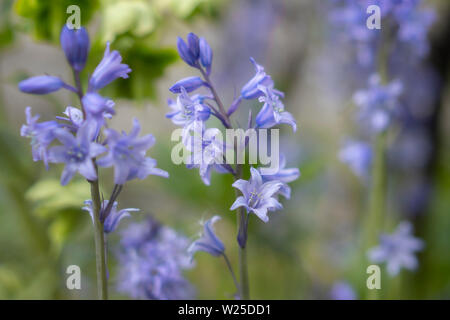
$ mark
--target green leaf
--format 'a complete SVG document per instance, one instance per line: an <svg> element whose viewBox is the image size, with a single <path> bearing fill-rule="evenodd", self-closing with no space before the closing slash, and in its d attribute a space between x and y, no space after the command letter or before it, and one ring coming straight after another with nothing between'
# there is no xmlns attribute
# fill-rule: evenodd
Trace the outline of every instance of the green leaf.
<svg viewBox="0 0 450 320"><path fill-rule="evenodd" d="M26 199L34 204L34 212L39 216L45 218L50 218L59 215L61 211L76 208L78 211L82 207L84 200L89 199L90 197L88 184L83 180L73 180L71 183L64 187L61 186L59 180L54 178L42 180L37 182L26 192L25 197Z"/></svg>

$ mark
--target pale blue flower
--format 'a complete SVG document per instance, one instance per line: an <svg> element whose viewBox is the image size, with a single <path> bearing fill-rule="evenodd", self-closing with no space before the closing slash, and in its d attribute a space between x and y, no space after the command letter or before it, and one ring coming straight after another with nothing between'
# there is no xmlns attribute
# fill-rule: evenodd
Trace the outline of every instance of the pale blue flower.
<svg viewBox="0 0 450 320"><path fill-rule="evenodd" d="M66 117L58 116L56 116L56 119L64 121L66 121L61 124L62 127L66 127L67 128L73 132L76 132L81 125L83 124L84 120L84 116L82 110L79 109L71 106L68 106L63 113Z"/></svg>
<svg viewBox="0 0 450 320"><path fill-rule="evenodd" d="M257 64L253 58L250 58L250 60L253 64L255 68L255 73L254 77L250 80L242 87L241 92L241 96L245 99L255 99L263 94L258 86L266 86L272 84L273 82L270 76L265 73L264 69L261 65Z"/></svg>
<svg viewBox="0 0 450 320"><path fill-rule="evenodd" d="M418 266L418 261L415 255L416 251L421 251L424 247L424 242L420 239L413 236L413 227L411 223L407 221L403 221L398 226L394 233L389 235L387 234L380 235L380 244L376 247L373 248L368 251L368 258L374 263L381 263L385 262L387 267L387 272L392 276L396 276L400 271L403 268L410 270L415 270Z"/></svg>
<svg viewBox="0 0 450 320"><path fill-rule="evenodd" d="M189 159L188 167L198 167L201 178L206 185L210 184L211 169L224 163L225 150L225 146L222 140L222 135L220 130L216 128L210 128L206 129L204 123L200 121L195 121L192 126L193 135L190 135L185 138L186 149L192 153ZM190 129L188 133L191 133Z"/></svg>
<svg viewBox="0 0 450 320"><path fill-rule="evenodd" d="M261 94L259 97L259 101L264 103L263 107L257 115L255 120L258 128L270 128L278 124L286 124L290 125L295 133L296 129L296 121L290 112L285 111L283 102L279 99L284 95L282 93L273 88L273 83L267 86L260 85L256 86Z"/></svg>
<svg viewBox="0 0 450 320"><path fill-rule="evenodd" d="M224 254L225 248L223 242L219 239L215 233L214 228L214 224L222 218L219 216L214 216L205 222L203 226L204 229L201 237L193 242L188 249L188 251L192 256L198 251L203 251L208 253L216 257L220 256L220 255Z"/></svg>
<svg viewBox="0 0 450 320"><path fill-rule="evenodd" d="M114 50L110 53L110 44L111 43L107 42L106 47L103 58L99 64L94 71L89 80L89 90L90 92L99 90L118 78L120 77L125 79L128 78L128 74L132 71L127 64L122 64L122 58L119 52Z"/></svg>
<svg viewBox="0 0 450 320"><path fill-rule="evenodd" d="M26 124L22 125L20 133L22 137L27 137L31 139L32 152L32 156L34 161L38 161L42 160L48 170L48 148L51 143L55 139L54 130L60 127L56 121L49 121L38 123L39 115L32 116L31 107L27 107L25 111L26 117Z"/></svg>
<svg viewBox="0 0 450 320"><path fill-rule="evenodd" d="M82 101L83 106L86 113L86 120L93 120L97 125L97 134L100 129L100 127L104 125L105 121L105 118L110 119L115 113L114 107L115 103L112 100L104 97L94 92L90 92L83 96Z"/></svg>
<svg viewBox="0 0 450 320"><path fill-rule="evenodd" d="M129 134L123 132L121 134L111 128L104 131L106 138L105 140L108 146L108 152L104 157L97 160L97 165L104 167L114 166L114 180L115 184L122 185L127 181L135 178L144 179L150 174L164 177L168 177L168 173L156 167L156 160L146 157L146 151L155 143L155 138L150 134L140 137L138 137L141 128L137 119L134 118L133 127Z"/></svg>
<svg viewBox="0 0 450 320"><path fill-rule="evenodd" d="M390 124L393 113L399 106L399 97L403 89L401 82L396 80L391 82L386 85L382 85L380 77L377 73L370 77L368 82L369 88L365 90L360 90L355 93L354 98L354 102L360 109L360 117L362 121L368 122L371 130L376 133L385 131Z"/></svg>
<svg viewBox="0 0 450 320"><path fill-rule="evenodd" d="M117 210L118 203L115 201L112 206L108 214L105 210L107 209L109 201L105 199L101 205L100 214L100 220L103 224L104 228L104 233L111 233L115 230L122 219L130 216L129 212L136 212L140 210L136 208L129 208L118 211ZM85 206L81 208L89 213L94 224L93 204L92 200L87 200L84 202Z"/></svg>
<svg viewBox="0 0 450 320"><path fill-rule="evenodd" d="M355 175L364 180L367 180L369 176L369 173L372 161L372 150L371 145L367 143L362 141L348 140L341 149L338 156L340 161L348 165Z"/></svg>
<svg viewBox="0 0 450 320"><path fill-rule="evenodd" d="M173 110L165 116L170 119L171 119L174 124L180 126L185 127L191 124L195 121L204 121L208 120L211 114L210 109L206 106L202 104L204 97L200 95L194 95L191 97L187 94L186 90L182 86L181 92L178 96L176 102L171 99L168 100L168 106Z"/></svg>
<svg viewBox="0 0 450 320"><path fill-rule="evenodd" d="M276 180L272 181L264 182L258 170L252 167L251 169L251 177L248 181L240 179L234 182L232 186L238 189L242 192L242 196L238 197L229 210L234 210L239 207L244 206L248 213L252 212L255 214L264 222L268 222L267 212L282 209L282 206L274 196L284 184Z"/></svg>
<svg viewBox="0 0 450 320"><path fill-rule="evenodd" d="M280 161L278 169L275 174L265 175L262 174L261 169L259 169L263 182L272 181L277 181L283 183L278 192L279 194L287 199L290 199L291 189L287 184L296 180L300 177L300 172L298 168L286 168L286 157L283 155L280 156Z"/></svg>
<svg viewBox="0 0 450 320"><path fill-rule="evenodd" d="M50 148L49 153L49 161L57 163L65 163L65 167L62 173L61 180L61 185L66 185L78 171L83 176L88 180L93 181L97 179L96 171L94 166L93 159L106 151L105 147L97 143L93 142L95 135L95 124L91 122L86 121L79 129L75 137L68 131L62 128L54 130L54 135L63 145Z"/></svg>
<svg viewBox="0 0 450 320"><path fill-rule="evenodd" d="M331 299L336 300L356 300L356 294L354 290L351 285L346 282L338 282L333 285L333 286L330 292Z"/></svg>

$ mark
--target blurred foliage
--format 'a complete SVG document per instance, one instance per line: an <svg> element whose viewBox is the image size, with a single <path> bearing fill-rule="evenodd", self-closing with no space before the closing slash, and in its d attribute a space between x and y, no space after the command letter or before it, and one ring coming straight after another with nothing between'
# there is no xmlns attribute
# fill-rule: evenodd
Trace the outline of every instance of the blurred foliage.
<svg viewBox="0 0 450 320"><path fill-rule="evenodd" d="M191 19L198 15L211 16L221 1L203 0L159 0L155 1L143 0L64 0L60 1L32 0L17 0L14 7L15 11L24 21L19 24L21 30L32 35L37 40L49 41L59 46L59 33L66 20L70 15L66 13L66 8L70 5L79 5L81 13L81 24L88 27L92 19L99 18L101 31L91 36L92 47L89 62L88 70L90 74L102 57L106 42L110 41L113 48L119 50L125 62L130 65L133 72L127 81L119 81L108 87L105 93L115 97L123 97L141 100L145 98L155 98L156 94L154 84L155 80L163 75L165 69L177 60L178 56L174 47L165 48L160 45L161 39L174 20Z"/></svg>

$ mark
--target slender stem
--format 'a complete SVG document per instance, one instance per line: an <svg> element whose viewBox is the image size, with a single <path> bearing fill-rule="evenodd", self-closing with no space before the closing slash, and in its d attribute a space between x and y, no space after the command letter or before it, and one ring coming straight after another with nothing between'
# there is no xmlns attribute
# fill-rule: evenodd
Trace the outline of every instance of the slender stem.
<svg viewBox="0 0 450 320"><path fill-rule="evenodd" d="M97 283L98 295L99 299L104 300L108 300L107 281L106 256L105 248L104 229L103 224L100 219L100 212L101 204L99 188L98 180L93 181L89 181L91 186L91 195L93 204L94 224L94 235L96 255L96 263Z"/></svg>
<svg viewBox="0 0 450 320"><path fill-rule="evenodd" d="M232 277L236 288L238 293L240 293L240 287L235 274L232 267L230 262L226 254L225 253L221 254L223 255L224 259Z"/></svg>
<svg viewBox="0 0 450 320"><path fill-rule="evenodd" d="M239 245L239 263L240 285L240 298L243 300L250 300L249 283L248 275L247 256L246 244L247 238L247 222L245 208L240 207L236 210L237 214L238 236L239 238L240 232L245 232L244 236L245 238L243 246ZM238 164L236 167L236 171L235 180L239 180L242 176L242 165ZM239 192L236 188L236 196L239 197Z"/></svg>
<svg viewBox="0 0 450 320"><path fill-rule="evenodd" d="M94 227L94 237L96 257L96 266L97 282L98 298L101 300L108 300L107 270L106 261L106 245L105 241L103 221L101 221L100 213L101 207L101 201L98 178L94 181L89 181L91 189L91 198L93 203ZM74 70L73 74L76 86L78 96L83 114L84 119L86 119L86 115L82 100L83 96L83 90L80 77L80 73ZM98 177L98 167L95 165L95 169ZM95 159L92 160L95 164Z"/></svg>
<svg viewBox="0 0 450 320"><path fill-rule="evenodd" d="M209 77L205 71L201 68L199 68L200 71L213 95L214 99L218 105L220 114L224 119L223 123L226 128L230 128L232 127L228 116L223 104L214 87Z"/></svg>
<svg viewBox="0 0 450 320"><path fill-rule="evenodd" d="M385 147L386 133L381 133L376 138L374 154L374 160L372 170L372 184L369 196L369 209L365 227L366 233L366 237L364 247L364 253L366 254L367 250L377 244L378 236L383 227L386 206L385 201L386 176L385 173ZM367 298L370 299L376 299L378 295L374 290L369 290Z"/></svg>

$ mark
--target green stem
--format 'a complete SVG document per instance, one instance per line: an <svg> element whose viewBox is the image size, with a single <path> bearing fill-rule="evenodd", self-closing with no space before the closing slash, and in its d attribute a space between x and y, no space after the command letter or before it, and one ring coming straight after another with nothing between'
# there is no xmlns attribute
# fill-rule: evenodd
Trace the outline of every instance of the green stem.
<svg viewBox="0 0 450 320"><path fill-rule="evenodd" d="M236 288L237 292L240 293L240 287L234 272L230 262L226 254L224 253L222 254L226 263L228 270L229 270Z"/></svg>
<svg viewBox="0 0 450 320"><path fill-rule="evenodd" d="M103 224L100 219L100 212L101 204L99 188L98 180L93 181L89 181L91 186L91 195L93 204L94 226L95 252L96 250L96 266L97 280L98 298L101 300L108 300L107 281L106 256L105 249L105 242L103 228L104 228Z"/></svg>
<svg viewBox="0 0 450 320"><path fill-rule="evenodd" d="M247 252L246 245L242 246L238 244L239 250L239 263L240 285L240 298L243 300L250 300L249 283L247 261ZM243 228L247 228L246 223L247 219L246 218L247 213L243 207L240 207L236 210L237 214L237 218L238 234ZM236 167L236 171L235 180L238 180L242 178L242 165L238 164ZM240 196L239 192L236 188L236 197ZM247 230L244 231L247 232Z"/></svg>
<svg viewBox="0 0 450 320"><path fill-rule="evenodd" d="M369 196L369 209L367 218L365 232L366 230L366 237L363 248L364 256L369 249L377 244L379 234L383 227L384 219L386 208L385 190L386 188L386 167L385 155L386 133L381 133L376 138L374 152L374 160L372 168L372 184ZM376 290L369 290L368 297L370 299L376 299L377 295Z"/></svg>

